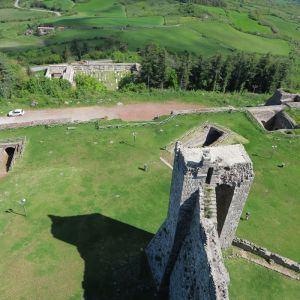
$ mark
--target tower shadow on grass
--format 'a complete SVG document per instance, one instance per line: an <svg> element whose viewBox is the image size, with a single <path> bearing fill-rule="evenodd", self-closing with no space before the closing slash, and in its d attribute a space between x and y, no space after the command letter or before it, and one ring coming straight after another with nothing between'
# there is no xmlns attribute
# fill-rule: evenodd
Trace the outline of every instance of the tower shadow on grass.
<svg viewBox="0 0 300 300"><path fill-rule="evenodd" d="M149 233L131 226L104 216L99 214L84 215L63 217L48 215L52 222L51 232L55 238L76 246L79 253L85 263L85 267L84 276L82 284L84 291L84 300L106 300L110 299L139 300L141 299L146 300L158 299L151 275L148 267L146 258L144 252L140 249L144 249L151 239L153 235Z"/></svg>

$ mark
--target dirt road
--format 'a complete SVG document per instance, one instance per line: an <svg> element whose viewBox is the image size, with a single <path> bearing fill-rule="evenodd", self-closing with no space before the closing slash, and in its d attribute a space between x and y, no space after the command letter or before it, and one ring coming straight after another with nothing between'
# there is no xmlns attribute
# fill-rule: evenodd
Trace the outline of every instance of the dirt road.
<svg viewBox="0 0 300 300"><path fill-rule="evenodd" d="M174 110L197 109L205 108L203 106L194 104L170 102L165 103L145 103L122 105L117 105L110 107L93 106L87 107L53 109L37 110L26 110L24 116L16 117L0 117L0 126L3 124L13 124L17 123L20 124L35 121L35 122L49 120L54 120L67 119L71 122L78 121L87 121L99 118L107 117L109 119L121 119L125 121L141 121L152 120L155 116L162 115L168 115Z"/></svg>

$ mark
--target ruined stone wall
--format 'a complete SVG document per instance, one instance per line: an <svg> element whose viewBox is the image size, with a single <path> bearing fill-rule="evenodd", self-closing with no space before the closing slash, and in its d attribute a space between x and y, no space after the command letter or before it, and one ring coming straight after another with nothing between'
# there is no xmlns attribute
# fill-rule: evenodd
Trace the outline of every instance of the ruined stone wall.
<svg viewBox="0 0 300 300"><path fill-rule="evenodd" d="M174 162L173 171L169 203L168 216L166 220L160 228L158 232L151 241L146 250L149 263L151 266L153 277L158 288L163 290L164 286L164 276L168 267L170 256L174 255L173 250L174 243L176 243L175 238L181 205L190 198L191 194L196 191L195 185L192 180L192 176L188 171L181 152L176 150L175 158Z"/></svg>
<svg viewBox="0 0 300 300"><path fill-rule="evenodd" d="M222 259L221 248L226 248L231 245L253 178L252 164L242 145L238 145L204 148L181 148L180 144L176 144L169 207L167 219L146 248L146 252L151 271L159 291L168 295L172 299L228 299L227 285L229 281Z"/></svg>
<svg viewBox="0 0 300 300"><path fill-rule="evenodd" d="M253 243L243 239L235 238L232 244L246 251L248 251L261 257L269 261L273 260L276 263L292 270L298 272L300 272L300 264L285 257L281 256L280 255L267 250L266 248L257 245Z"/></svg>

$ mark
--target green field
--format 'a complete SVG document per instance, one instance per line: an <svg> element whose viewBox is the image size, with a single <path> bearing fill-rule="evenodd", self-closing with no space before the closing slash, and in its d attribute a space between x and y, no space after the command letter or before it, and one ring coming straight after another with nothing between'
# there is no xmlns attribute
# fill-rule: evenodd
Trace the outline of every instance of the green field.
<svg viewBox="0 0 300 300"><path fill-rule="evenodd" d="M87 28L96 26L103 27L111 27L130 26L141 27L145 26L149 27L152 26L163 25L163 18L159 16L158 17L152 16L154 17L134 17L130 18L112 17L97 17L73 18L65 19L56 21L56 24L64 26L72 26L72 28L81 27L87 27Z"/></svg>
<svg viewBox="0 0 300 300"><path fill-rule="evenodd" d="M232 22L236 28L240 29L242 31L253 33L258 33L271 34L272 32L270 27L260 25L257 21L250 19L247 13L243 13L236 11L230 11L229 13L229 17Z"/></svg>
<svg viewBox="0 0 300 300"><path fill-rule="evenodd" d="M281 40L282 35L296 40L300 36L299 31L294 20L284 20L271 15L274 11L270 10L267 15L265 7L262 3L262 20L268 21L269 26L263 26L248 16L252 8L246 6L239 10L234 9L235 2L230 3L226 9L201 5L193 5L193 13L188 17L177 2L171 3L165 0L159 3L148 1L133 1L127 0L123 2L108 0L103 1L91 0L62 8L64 10L68 10L68 14L61 17L40 18L40 23L67 26L65 33L57 32L56 37L45 37L35 38L22 36L26 24L20 21L27 20L30 14L37 13L24 10L18 12L19 22L11 24L9 36L6 29L0 22L0 47L9 50L45 45L58 45L65 41L78 40L100 39L108 36L114 39L114 43L111 43L111 47L117 47L118 43L127 43L131 50L135 50L151 42L157 43L173 51L189 50L196 55L201 54L208 56L217 53L227 53L235 49L248 52L265 53L270 53L287 56L293 47L288 40ZM280 30L280 34L273 34L270 27L273 23ZM43 1L49 7L55 7L57 1ZM14 16L10 16L3 11L7 18L15 18ZM31 2L27 1L23 4L28 6ZM256 7L259 8L259 4L255 3ZM263 33L264 37L258 36Z"/></svg>
<svg viewBox="0 0 300 300"><path fill-rule="evenodd" d="M291 38L298 41L300 40L300 26L299 22L286 22L286 20L284 20L278 17L274 16L266 16L265 19L267 20L273 25L277 28L279 29L279 33L283 35Z"/></svg>
<svg viewBox="0 0 300 300"><path fill-rule="evenodd" d="M237 30L227 24L222 24L218 22L213 22L209 21L205 22L200 22L198 21L191 24L191 28L204 35L220 42L220 44L231 48L232 49L236 49L248 52L248 51L260 53L271 53L279 55L286 55L290 52L290 48L287 42L282 40L276 39L270 39L261 37L254 35L248 34Z"/></svg>
<svg viewBox="0 0 300 300"><path fill-rule="evenodd" d="M40 19L49 16L49 14L44 12L40 12L27 10L22 10L11 8L2 8L4 9L0 9L0 19L2 22L21 21L31 21L35 19Z"/></svg>
<svg viewBox="0 0 300 300"><path fill-rule="evenodd" d="M1 259L0 272L6 275L1 278L1 299L81 299L83 293L104 293L109 299L114 288L111 284L114 280L122 285L126 277L126 285L119 288L132 291L128 285L133 279L124 271L130 266L138 267L139 248L144 248L165 218L168 204L171 172L159 159L160 147L174 140L190 129L208 120L228 127L250 141L245 146L254 163L255 180L244 211L251 211L251 219L240 223L237 234L271 250L299 261L300 236L296 234L299 227L299 188L294 179L299 177L299 161L296 154L300 146L300 139L288 139L278 134L273 135L262 132L241 113L221 113L179 117L162 126L136 128L137 138L135 146L132 140L132 129L115 129L103 131L96 130L93 124L77 125L75 130L67 130L66 126L51 128L38 127L27 129L0 131L0 139L24 136L28 139L23 158L18 161L11 173L0 181L0 224L2 240L0 251ZM243 261L229 260L227 264L232 280L230 291L231 299L294 299L300 291L299 283ZM17 214L23 212L17 202L24 196L27 200L27 219ZM138 169L147 162L151 171L145 173ZM286 163L284 168L276 167L281 162ZM141 299L141 295L136 295L128 299ZM4 213L12 208L16 213ZM143 295L143 299L153 299L148 295ZM273 144L277 145L276 151L272 153ZM84 288L80 285L84 279Z"/></svg>

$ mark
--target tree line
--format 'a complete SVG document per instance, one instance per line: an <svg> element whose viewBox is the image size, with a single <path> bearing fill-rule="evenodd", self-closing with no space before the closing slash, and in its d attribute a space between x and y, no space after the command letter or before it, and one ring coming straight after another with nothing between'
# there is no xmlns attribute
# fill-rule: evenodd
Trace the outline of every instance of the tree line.
<svg viewBox="0 0 300 300"><path fill-rule="evenodd" d="M224 92L239 92L246 91L260 93L268 93L281 86L286 81L290 66L290 62L288 58L276 56L270 54L260 55L237 52L227 55L218 54L208 58L201 56L195 57L187 51L180 54L171 54L165 49L151 43L141 51L142 61L141 73L131 77L131 80L125 79L120 87L125 89L127 84L143 84L149 88L170 88L186 90L202 90Z"/></svg>

